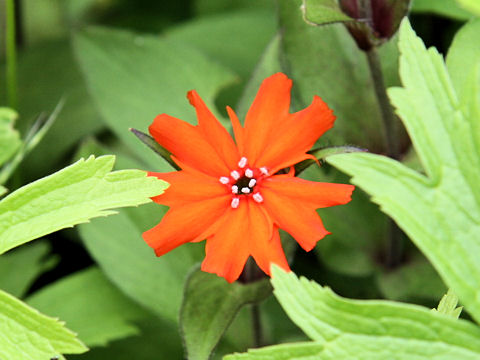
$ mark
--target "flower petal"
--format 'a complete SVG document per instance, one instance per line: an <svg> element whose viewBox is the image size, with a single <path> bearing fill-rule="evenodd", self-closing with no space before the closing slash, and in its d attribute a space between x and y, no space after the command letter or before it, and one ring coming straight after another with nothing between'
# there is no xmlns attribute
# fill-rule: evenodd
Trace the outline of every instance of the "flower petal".
<svg viewBox="0 0 480 360"><path fill-rule="evenodd" d="M225 278L230 283L236 280L240 275L250 254L246 243L251 235L253 229L250 228L248 218L248 209L244 202L236 209L230 208L225 214L221 224L214 235L206 240L206 256L201 266L202 271L213 273Z"/></svg>
<svg viewBox="0 0 480 360"><path fill-rule="evenodd" d="M204 173L219 177L229 173L230 169L205 137L203 132L198 126L194 126L184 121L165 114L161 114L156 117L149 128L149 132L159 144L167 149L180 161Z"/></svg>
<svg viewBox="0 0 480 360"><path fill-rule="evenodd" d="M237 166L238 161L240 157L238 150L231 136L215 117L207 107L201 98L195 90L191 90L187 96L191 104L195 107L198 120L198 126L202 131L206 139L207 139L219 156L230 170L234 170Z"/></svg>
<svg viewBox="0 0 480 360"><path fill-rule="evenodd" d="M225 196L194 202L190 202L187 204L170 208L158 225L151 229L143 233L143 237L147 244L153 248L158 257L187 242L199 240L197 238L218 221L224 213L226 208L230 208L230 194Z"/></svg>
<svg viewBox="0 0 480 360"><path fill-rule="evenodd" d="M224 196L229 194L224 184L221 184L217 178L211 177L199 172L194 172L186 170L179 171L166 173L157 173L149 172L148 176L154 176L160 179L164 180L170 184L163 194L162 194L151 199L158 203L169 206L177 206L211 198Z"/></svg>
<svg viewBox="0 0 480 360"><path fill-rule="evenodd" d="M355 187L353 185L345 184L315 182L306 180L288 175L277 175L265 179L262 183L262 190L267 189L272 192L288 198L293 202L297 201L306 203L315 209L344 204L348 203L351 199L351 195Z"/></svg>
<svg viewBox="0 0 480 360"><path fill-rule="evenodd" d="M270 275L270 268L272 263L277 265L287 271L291 271L290 270L289 266L282 247L278 229L275 227L273 230L272 236L268 239L266 238L256 237L255 240L251 246L251 254L254 259L259 267L268 275Z"/></svg>
<svg viewBox="0 0 480 360"><path fill-rule="evenodd" d="M311 149L320 136L322 135L333 126L335 119L333 112L323 101L320 97L315 96L310 106L300 111L290 115L282 121L279 120L271 135L269 146L264 148L257 160L259 165L268 167L272 173L289 166L309 158L309 155L305 153Z"/></svg>
<svg viewBox="0 0 480 360"><path fill-rule="evenodd" d="M262 154L270 145L273 139L272 134L278 125L287 119L289 114L290 100L290 92L292 85L292 81L285 75L281 73L276 73L263 81L251 106L246 116L244 127L245 133L245 155L252 166L264 166L257 161L262 155Z"/></svg>
<svg viewBox="0 0 480 360"><path fill-rule="evenodd" d="M263 204L277 226L291 234L304 250L309 251L315 246L317 241L321 239L329 233L324 227L319 215L317 213L311 203L300 200L296 200L271 190L271 189L262 186L261 192L264 199Z"/></svg>

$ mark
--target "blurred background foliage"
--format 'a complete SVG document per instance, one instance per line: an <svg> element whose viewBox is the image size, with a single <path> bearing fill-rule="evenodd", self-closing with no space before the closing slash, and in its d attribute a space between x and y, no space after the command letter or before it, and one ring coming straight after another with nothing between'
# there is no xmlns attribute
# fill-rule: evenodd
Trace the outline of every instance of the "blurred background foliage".
<svg viewBox="0 0 480 360"><path fill-rule="evenodd" d="M299 10L301 0L189 0L167 1L139 0L17 0L18 92L18 128L23 136L39 114L51 112L62 97L66 103L56 122L38 146L22 163L8 184L10 190L56 171L82 156L106 154L117 154L117 167L169 171L168 164L153 155L127 131L130 126L145 131L155 115L165 112L194 123L194 114L185 97L186 91L195 88L223 121L227 103L244 116L261 80L276 71L283 71L294 79L292 111L307 106L315 93L324 98L337 114L336 127L320 140L319 146L352 144L380 154L385 151L378 110L365 58L341 24L319 28L305 25ZM64 320L93 351L71 359L124 359L181 358L183 352L178 327L178 315L185 279L191 268L202 259L203 244L182 247L158 260L142 240L141 233L158 222L165 209L157 205L147 205L137 209L123 209L118 216L95 220L76 229L65 230L10 252L0 258L0 287L22 298L41 311ZM340 295L356 298L385 298L434 306L445 291L445 286L429 263L408 240L404 239L401 264L393 268L385 267L384 254L388 230L386 218L361 190L356 189L352 204L319 212L331 234L310 253L290 250L294 271L329 286ZM410 17L414 28L428 46L435 46L445 55L455 33L471 15L452 0L414 0ZM274 298L269 298L262 306L267 344L303 339L304 335L287 318ZM251 344L249 314L243 308L217 349L217 357L233 351L242 351ZM399 85L396 42L394 38L379 50L387 86ZM348 178L329 166L311 167L301 175L308 179L347 183ZM5 89L4 1L0 0L0 89ZM402 160L414 167L418 166L407 136L404 132L401 136ZM5 91L0 91L0 104L7 105Z"/></svg>

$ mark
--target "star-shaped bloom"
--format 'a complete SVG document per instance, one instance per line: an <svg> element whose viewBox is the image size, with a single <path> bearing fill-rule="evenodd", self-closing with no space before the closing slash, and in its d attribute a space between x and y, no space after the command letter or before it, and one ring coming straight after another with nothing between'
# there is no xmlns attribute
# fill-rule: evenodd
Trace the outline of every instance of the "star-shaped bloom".
<svg viewBox="0 0 480 360"><path fill-rule="evenodd" d="M170 183L170 187L161 195L152 199L156 202L170 207L160 223L143 234L144 239L160 256L185 243L206 240L206 256L201 267L203 271L215 273L233 283L240 275L250 255L265 273L269 274L271 263L290 270L280 240L279 229L285 230L307 251L313 249L317 241L329 233L324 227L316 209L348 203L351 199L353 185L313 182L294 177L293 165L311 157L307 152L321 135L333 126L335 115L319 97L315 96L310 106L293 114L289 112L292 81L280 72L264 80L247 114L243 128L232 108L226 107L232 123L235 141L209 110L196 91L189 91L188 98L196 110L198 125L194 126L182 120L163 114L156 117L149 128L150 133L158 143L172 153L172 158L182 170L168 173L148 173ZM289 169L288 173L279 173L280 169Z"/></svg>

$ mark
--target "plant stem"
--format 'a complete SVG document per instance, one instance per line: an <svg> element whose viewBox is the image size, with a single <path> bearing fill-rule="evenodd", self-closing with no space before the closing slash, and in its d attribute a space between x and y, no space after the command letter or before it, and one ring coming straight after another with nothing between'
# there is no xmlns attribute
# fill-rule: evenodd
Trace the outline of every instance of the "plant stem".
<svg viewBox="0 0 480 360"><path fill-rule="evenodd" d="M251 306L252 328L253 347L258 348L264 345L263 336L263 330L261 321L259 304L253 303ZM255 281L258 270L254 261L250 258L246 264L245 273L246 282L249 283Z"/></svg>
<svg viewBox="0 0 480 360"><path fill-rule="evenodd" d="M388 98L383 76L379 56L376 47L372 47L370 50L366 51L367 58L375 91L382 117L386 142L386 152L389 157L399 160L399 152L398 137L396 125L396 118ZM388 268L394 268L400 264L403 250L402 237L402 232L394 221L390 218L389 223L389 240L386 250L385 263Z"/></svg>
<svg viewBox="0 0 480 360"><path fill-rule="evenodd" d="M15 20L15 5L14 0L6 0L5 8L6 6L6 72L7 94L7 98L8 106L14 109L17 109L17 81L16 58L16 43Z"/></svg>
<svg viewBox="0 0 480 360"><path fill-rule="evenodd" d="M253 341L253 347L258 348L262 346L263 346L263 341L262 326L261 322L259 305L257 304L252 304L251 311L252 319Z"/></svg>
<svg viewBox="0 0 480 360"><path fill-rule="evenodd" d="M376 48L372 47L369 51L366 52L375 92L381 112L385 134L387 155L392 158L398 160L399 158L399 148L397 139L396 122L396 118L388 98L384 81L379 57Z"/></svg>

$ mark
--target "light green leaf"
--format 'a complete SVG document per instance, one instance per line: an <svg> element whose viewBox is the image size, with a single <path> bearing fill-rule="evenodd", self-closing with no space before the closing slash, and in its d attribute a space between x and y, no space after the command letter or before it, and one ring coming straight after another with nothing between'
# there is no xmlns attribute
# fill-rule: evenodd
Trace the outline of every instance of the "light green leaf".
<svg viewBox="0 0 480 360"><path fill-rule="evenodd" d="M60 359L64 359L63 354L77 354L82 353L88 350L76 337L74 333L64 327L62 323L57 320L46 316L5 292L0 290L0 359L44 360L56 357Z"/></svg>
<svg viewBox="0 0 480 360"><path fill-rule="evenodd" d="M469 96L477 97L477 106L480 107L480 95L475 90L475 85L478 87L480 80L478 68L480 63L480 42L477 40L480 33L480 19L470 21L466 24L457 32L449 49L446 61L449 74L460 100L466 103L476 101ZM480 117L480 109L476 115L471 115Z"/></svg>
<svg viewBox="0 0 480 360"><path fill-rule="evenodd" d="M247 304L260 302L268 297L271 293L271 287L268 280L264 280L245 285L237 282L230 284L216 275L203 272L197 269L187 279L183 301L180 313L180 326L189 360L206 360L210 358L215 347L241 307Z"/></svg>
<svg viewBox="0 0 480 360"><path fill-rule="evenodd" d="M384 148L381 117L365 54L359 49L343 24L332 24L327 26L313 27L304 22L300 10L301 0L279 0L279 19L282 30L282 48L283 52L282 63L284 70L293 80L294 110L299 110L309 105L315 95L320 96L333 110L337 118L334 130L321 137L321 145L355 144L357 146L380 151ZM385 80L389 86L397 84L397 60L398 52L395 45L396 41L393 39L379 49Z"/></svg>
<svg viewBox="0 0 480 360"><path fill-rule="evenodd" d="M121 140L126 144L155 171L170 170L170 166L150 151L127 130L132 127L144 132L158 114L165 113L195 124L195 112L186 99L186 92L195 88L212 110L214 98L220 88L234 80L234 74L209 59L196 50L190 47L153 36L139 35L124 31L92 28L74 36L74 45L76 54L92 94L105 121Z"/></svg>
<svg viewBox="0 0 480 360"><path fill-rule="evenodd" d="M294 273L287 273L275 266L272 280L275 295L289 316L314 342L310 344L304 343L277 346L258 350L251 350L248 354L228 356L227 360L240 359L262 359L345 360L349 359L366 360L394 359L398 360L461 359L477 359L480 355L480 329L467 321L454 319L448 316L431 312L429 309L419 306L378 300L361 301L342 298L335 294L327 287L323 287L304 278L298 279Z"/></svg>
<svg viewBox="0 0 480 360"><path fill-rule="evenodd" d="M116 157L106 156L96 158L92 156L86 160L82 159L71 165L49 176L22 187L0 201L0 254L19 245L63 228L86 222L92 217L105 216L116 213L110 209L127 206L134 206L150 202L149 197L161 194L166 187L166 183L155 178L146 176L145 172L138 170L126 170L111 172Z"/></svg>
<svg viewBox="0 0 480 360"><path fill-rule="evenodd" d="M477 1L479 0L456 0L460 5L463 8L467 10L476 16L480 16L480 2Z"/></svg>
<svg viewBox="0 0 480 360"><path fill-rule="evenodd" d="M447 315L452 317L456 319L461 315L462 307L457 307L458 302L458 298L450 288L447 293L441 299L437 309L432 309L432 311Z"/></svg>
<svg viewBox="0 0 480 360"><path fill-rule="evenodd" d="M53 267L57 262L58 258L55 256L48 256L50 251L50 247L48 243L43 241L38 241L27 246L23 246L9 252L0 257L0 288L8 292L12 295L18 297L23 297L28 289L39 275Z"/></svg>
<svg viewBox="0 0 480 360"><path fill-rule="evenodd" d="M372 200L380 205L383 211L393 218L422 251L440 274L447 286L453 289L467 309L476 320L480 320L480 269L477 265L480 254L480 170L480 119L461 110L460 101L451 82L441 55L434 49L426 50L421 40L416 35L405 20L401 27L399 44L402 55L400 61L401 76L404 87L389 89L389 95L407 129L427 175L420 174L393 160L375 154L347 154L331 157L328 161L340 169L353 176L352 181L372 196Z"/></svg>
<svg viewBox="0 0 480 360"><path fill-rule="evenodd" d="M16 112L11 109L7 108L0 108L0 166L4 164L16 151L20 147L21 143L20 137L18 132L13 127L14 123L18 116Z"/></svg>
<svg viewBox="0 0 480 360"><path fill-rule="evenodd" d="M127 295L138 303L153 311L163 319L173 323L178 322L178 315L182 298L183 288L186 276L192 266L200 261L203 255L203 244L190 244L180 247L161 257L156 257L153 250L142 240L142 233L157 224L166 210L158 204L149 204L139 208L131 209L122 209L117 216L99 219L79 227L81 237L90 253L111 281Z"/></svg>
<svg viewBox="0 0 480 360"><path fill-rule="evenodd" d="M431 13L459 20L469 20L472 16L469 12L460 7L456 0L412 0L412 12L417 13Z"/></svg>
<svg viewBox="0 0 480 360"><path fill-rule="evenodd" d="M316 25L320 25L337 22L355 21L353 19L342 11L337 1L335 0L303 0L302 9L305 21L308 23Z"/></svg>
<svg viewBox="0 0 480 360"><path fill-rule="evenodd" d="M69 328L75 331L80 339L88 346L103 346L116 339L137 335L139 331L134 321L151 316L144 310L127 298L109 281L97 267L92 267L69 276L65 277L58 281L41 289L27 299L27 303L46 314L60 318L65 321Z"/></svg>

